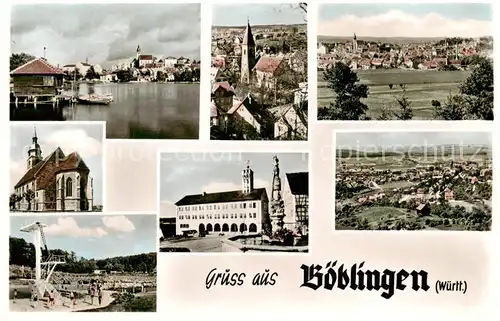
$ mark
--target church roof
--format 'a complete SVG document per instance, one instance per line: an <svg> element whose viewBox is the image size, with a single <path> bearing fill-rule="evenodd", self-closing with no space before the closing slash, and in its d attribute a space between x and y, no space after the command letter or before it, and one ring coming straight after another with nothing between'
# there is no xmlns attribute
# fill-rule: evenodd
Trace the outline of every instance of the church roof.
<svg viewBox="0 0 500 321"><path fill-rule="evenodd" d="M27 183L36 179L38 173L44 169L45 165L48 164L50 159L56 156L62 159L54 160L56 167L55 173L59 173L64 171L75 170L80 170L89 171L89 169L77 152L74 152L66 156L64 154L59 147L47 157L34 166L28 170L13 188L17 188ZM50 180L43 180L37 183L37 190L45 189L50 183Z"/></svg>
<svg viewBox="0 0 500 321"><path fill-rule="evenodd" d="M248 21L245 31L243 39L242 45L253 46L255 46L255 42L254 37L252 33L251 28L249 23Z"/></svg>
<svg viewBox="0 0 500 321"><path fill-rule="evenodd" d="M215 203L237 202L248 201L253 201L260 200L264 194L267 199L267 193L265 188L258 188L253 190L249 193L245 193L240 190L224 192L212 193L206 193L194 195L188 195L184 197L175 204L177 206L193 205Z"/></svg>
<svg viewBox="0 0 500 321"><path fill-rule="evenodd" d="M298 172L294 173L287 173L286 175L288 183L290 187L291 193L294 195L308 195L309 189L308 172Z"/></svg>
<svg viewBox="0 0 500 321"><path fill-rule="evenodd" d="M12 71L10 75L63 75L64 73L62 70L49 64L46 59L42 58L38 58L20 66Z"/></svg>

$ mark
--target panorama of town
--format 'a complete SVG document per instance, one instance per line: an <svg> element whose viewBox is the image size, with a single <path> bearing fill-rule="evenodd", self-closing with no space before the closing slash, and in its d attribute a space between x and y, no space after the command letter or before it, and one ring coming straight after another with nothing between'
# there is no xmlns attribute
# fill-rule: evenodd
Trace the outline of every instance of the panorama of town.
<svg viewBox="0 0 500 321"><path fill-rule="evenodd" d="M184 57L179 57L156 55L143 52L140 45L138 44L135 57L119 61L111 66L108 70L103 69L100 65L88 63L89 61L66 65L62 66L62 70L65 74L68 80L75 79L80 80L84 79L89 81L102 82L195 82L200 80L200 62Z"/></svg>
<svg viewBox="0 0 500 321"><path fill-rule="evenodd" d="M270 24L266 25L253 25L251 18L247 21L242 21L240 26L216 26L212 27L211 108L211 139L218 140L307 140L308 126L307 120L308 110L307 71L307 27L306 23L289 25Z"/></svg>
<svg viewBox="0 0 500 321"><path fill-rule="evenodd" d="M359 230L466 230L483 231L491 229L492 211L491 207L492 197L492 173L491 146L479 145L443 145L430 148L423 147L397 151L390 148L376 152L345 149L337 149L337 157L335 185L336 205L336 229Z"/></svg>
<svg viewBox="0 0 500 321"><path fill-rule="evenodd" d="M430 119L457 120L476 119L489 120L493 119L493 37L469 38L447 38L436 40L419 39L387 40L365 40L354 35L351 39L322 41L318 43L318 120L419 120ZM343 79L351 79L342 83L335 82L341 75L354 75ZM349 100L345 98L351 90L355 99Z"/></svg>
<svg viewBox="0 0 500 321"><path fill-rule="evenodd" d="M350 20L345 17L330 18L336 9L336 5L322 5L317 42L318 96L318 120L493 120L493 38L487 25L491 24L491 20L476 20L468 17L466 12L462 18L465 24L470 23L470 30L458 29L459 21L431 5L415 11L419 5L406 7L386 5L387 11L383 12L382 7L372 8L373 12L366 17L357 16L355 5ZM424 25L432 14L448 21L446 25L436 27L432 34L428 34ZM388 23L370 24L379 19L390 19L396 24L395 29L388 28ZM401 16L409 16L415 20L403 22ZM418 19L422 19L422 25L416 29ZM342 31L336 29L340 25L346 26ZM451 10L457 4L449 4ZM370 12L369 4L365 11ZM340 31L344 36L337 36Z"/></svg>

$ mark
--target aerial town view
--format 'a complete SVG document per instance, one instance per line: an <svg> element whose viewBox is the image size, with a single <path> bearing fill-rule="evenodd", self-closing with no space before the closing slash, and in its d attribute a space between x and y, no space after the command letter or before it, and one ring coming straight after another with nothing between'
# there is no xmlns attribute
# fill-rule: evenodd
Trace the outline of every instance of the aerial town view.
<svg viewBox="0 0 500 321"><path fill-rule="evenodd" d="M77 212L102 211L102 177L104 126L102 122L83 124L51 123L30 123L11 123L10 168L10 181L11 193L9 197L9 207L11 212L25 213L34 212Z"/></svg>
<svg viewBox="0 0 500 321"><path fill-rule="evenodd" d="M10 74L10 120L106 121L106 138L199 139L200 27L200 4L69 4L16 5L12 8Z"/></svg>
<svg viewBox="0 0 500 321"><path fill-rule="evenodd" d="M211 108L210 133L212 140L308 140L307 35L307 6L304 2L295 4L268 4L218 5L213 7L211 84Z"/></svg>
<svg viewBox="0 0 500 321"><path fill-rule="evenodd" d="M336 133L337 159L335 181L335 221L337 230L422 230L491 231L492 215L492 139L490 132L443 132L364 132Z"/></svg>
<svg viewBox="0 0 500 321"><path fill-rule="evenodd" d="M9 297L10 311L21 312L156 312L156 237L157 225L157 215L138 215L107 215L103 216L85 215L63 217L49 216L33 217L29 218L22 216L11 217L9 243Z"/></svg>
<svg viewBox="0 0 500 321"><path fill-rule="evenodd" d="M308 154L302 153L222 153L162 154L160 165L160 228L162 235L160 239L160 252L273 252L308 252L309 200Z"/></svg>
<svg viewBox="0 0 500 321"><path fill-rule="evenodd" d="M493 120L493 46L492 5L479 3L447 3L442 4L322 4L319 11L317 48L318 74L318 120Z"/></svg>

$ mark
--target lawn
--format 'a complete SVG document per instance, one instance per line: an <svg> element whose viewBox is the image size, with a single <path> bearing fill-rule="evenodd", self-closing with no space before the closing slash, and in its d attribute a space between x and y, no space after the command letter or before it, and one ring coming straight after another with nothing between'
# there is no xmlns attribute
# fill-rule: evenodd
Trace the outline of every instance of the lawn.
<svg viewBox="0 0 500 321"><path fill-rule="evenodd" d="M397 188L406 188L414 185L417 183L401 180L403 181L395 181L389 182L385 184L381 184L380 186L382 189L386 189L391 190Z"/></svg>
<svg viewBox="0 0 500 321"><path fill-rule="evenodd" d="M360 82L369 86L369 95L367 99L362 100L369 108L368 114L372 119L380 115L382 107L394 109L398 108L396 97L402 96L402 90L398 84L407 84L406 92L414 112L414 119L418 120L433 119L433 108L431 102L433 100L444 102L450 94L453 95L458 93L458 86L470 75L470 71L429 71L391 69L387 70L361 70L357 72ZM335 99L335 93L326 87L326 83L323 78L323 72L318 71L318 108L328 106L331 101ZM394 85L392 89L388 88L390 84Z"/></svg>
<svg viewBox="0 0 500 321"><path fill-rule="evenodd" d="M360 218L367 218L370 223L376 221L380 221L380 218L386 216L391 215L393 219L401 216L406 217L407 214L404 209L400 209L393 207L386 207L374 206L365 208L362 212L355 215Z"/></svg>

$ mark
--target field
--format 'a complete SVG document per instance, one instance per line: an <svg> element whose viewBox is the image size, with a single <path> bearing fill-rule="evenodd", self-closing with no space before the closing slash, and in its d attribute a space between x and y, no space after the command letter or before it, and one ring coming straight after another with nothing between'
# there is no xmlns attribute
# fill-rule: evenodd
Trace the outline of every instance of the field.
<svg viewBox="0 0 500 321"><path fill-rule="evenodd" d="M369 86L369 93L368 98L363 101L369 108L367 115L373 119L380 115L382 107L394 109L399 108L395 98L401 96L402 92L399 84L407 84L406 93L413 109L415 120L424 120L433 119L433 108L431 104L431 100L445 101L449 95L457 94L459 85L469 76L470 71L445 71L389 69L387 70L361 70L357 71L360 82ZM328 106L331 101L335 99L335 93L326 87L326 83L323 78L323 72L318 71L318 108ZM392 89L388 88L390 84L394 85Z"/></svg>
<svg viewBox="0 0 500 321"><path fill-rule="evenodd" d="M414 212L410 213L407 210L393 207L381 206L365 207L361 212L355 215L356 218L361 219L366 219L368 229L377 229L381 224L389 227L398 221L403 221L407 223L416 223L422 226L424 230L451 230L456 231L465 230L465 226L451 223L449 224L439 224L443 221L441 217L432 215L423 217L418 217ZM345 218L343 219L336 220L336 230L353 230L354 228L345 223L349 220ZM430 223L433 221L439 221L438 225Z"/></svg>

